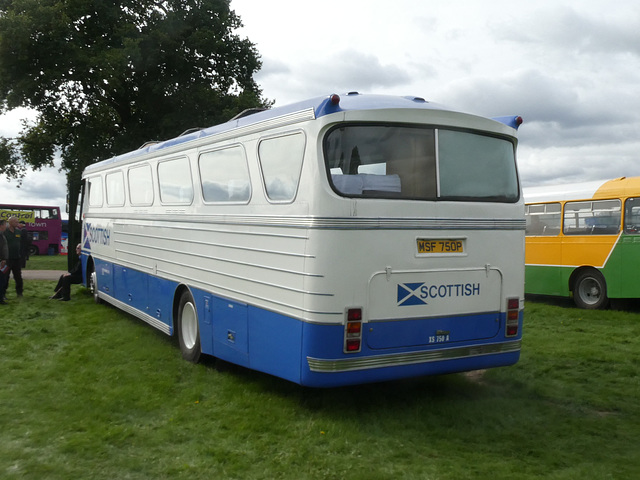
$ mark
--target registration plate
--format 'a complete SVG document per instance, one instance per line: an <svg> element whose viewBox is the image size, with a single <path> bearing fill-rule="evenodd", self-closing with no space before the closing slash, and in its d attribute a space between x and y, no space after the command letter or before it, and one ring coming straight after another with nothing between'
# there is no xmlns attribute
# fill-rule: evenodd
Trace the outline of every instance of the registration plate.
<svg viewBox="0 0 640 480"><path fill-rule="evenodd" d="M419 238L417 241L417 248L418 254L437 254L460 253L464 253L464 243L462 239L423 239Z"/></svg>

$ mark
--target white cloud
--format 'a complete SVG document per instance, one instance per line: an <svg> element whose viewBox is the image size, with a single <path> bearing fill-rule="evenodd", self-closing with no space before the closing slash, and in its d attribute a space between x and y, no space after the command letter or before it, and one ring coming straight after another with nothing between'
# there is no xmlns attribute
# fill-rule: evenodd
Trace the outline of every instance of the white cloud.
<svg viewBox="0 0 640 480"><path fill-rule="evenodd" d="M640 31L637 26L640 19L640 5L631 3L623 2L622 8L610 9L604 12L600 10L595 12L577 7L562 7L544 12L545 21L540 24L536 40L556 50L590 55L603 53L609 55L631 53L635 55L640 54Z"/></svg>
<svg viewBox="0 0 640 480"><path fill-rule="evenodd" d="M18 135L23 128L23 121L32 122L38 115L32 110L24 108L16 108L0 116L0 136L7 138L12 138Z"/></svg>
<svg viewBox="0 0 640 480"><path fill-rule="evenodd" d="M51 205L60 206L64 213L66 202L66 176L59 171L59 160L54 167L28 172L25 178L20 183L16 180L10 180L4 177L0 177L0 203L9 204ZM12 138L18 135L22 129L23 121L33 122L37 115L31 110L19 108L0 116L0 136L7 138Z"/></svg>
<svg viewBox="0 0 640 480"><path fill-rule="evenodd" d="M390 88L410 84L411 78L407 71L395 64L383 64L375 55L363 53L352 49L348 49L333 53L328 57L306 59L297 63L287 64L269 59L264 60L265 70L258 76L259 80L265 84L280 84L286 86L286 103L277 97L271 97L280 105L305 98L349 91L371 91L377 88Z"/></svg>

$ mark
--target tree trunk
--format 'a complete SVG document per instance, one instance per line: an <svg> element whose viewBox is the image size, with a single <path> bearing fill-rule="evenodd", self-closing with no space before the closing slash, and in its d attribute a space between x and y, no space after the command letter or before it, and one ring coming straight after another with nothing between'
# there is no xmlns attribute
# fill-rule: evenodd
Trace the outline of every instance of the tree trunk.
<svg viewBox="0 0 640 480"><path fill-rule="evenodd" d="M76 253L76 245L81 242L82 227L81 221L78 221L77 215L79 207L78 202L82 184L81 179L82 172L72 170L67 173L68 201L68 213L69 219L68 228L68 267L69 271L73 268L78 260L78 256Z"/></svg>

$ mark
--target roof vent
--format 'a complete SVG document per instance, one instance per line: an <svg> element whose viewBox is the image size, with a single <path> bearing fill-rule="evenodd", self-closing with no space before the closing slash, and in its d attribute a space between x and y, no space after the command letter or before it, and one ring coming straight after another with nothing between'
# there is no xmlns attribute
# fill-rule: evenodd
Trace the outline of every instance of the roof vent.
<svg viewBox="0 0 640 480"><path fill-rule="evenodd" d="M161 142L160 140L150 140L152 141L148 141L141 145L138 149L139 150L143 149L149 146L157 144Z"/></svg>
<svg viewBox="0 0 640 480"><path fill-rule="evenodd" d="M180 137L193 133L204 129L201 127L194 127L189 129L188 129L181 133L179 136Z"/></svg>
<svg viewBox="0 0 640 480"><path fill-rule="evenodd" d="M244 117L257 113L267 110L268 109L263 108L255 107L257 108L252 108L246 109L241 112L229 120L232 121L237 120Z"/></svg>

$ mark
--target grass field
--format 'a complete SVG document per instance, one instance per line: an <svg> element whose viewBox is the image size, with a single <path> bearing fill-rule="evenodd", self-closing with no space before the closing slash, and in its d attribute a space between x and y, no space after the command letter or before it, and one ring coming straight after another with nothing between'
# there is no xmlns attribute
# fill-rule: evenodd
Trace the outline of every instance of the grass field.
<svg viewBox="0 0 640 480"><path fill-rule="evenodd" d="M67 263L69 258L65 255L34 255L28 259L26 269L29 270L68 270Z"/></svg>
<svg viewBox="0 0 640 480"><path fill-rule="evenodd" d="M94 304L84 288L76 285L70 302L48 301L54 282L27 280L24 298L17 300L9 288L9 306L3 307L0 331L0 477L6 479L358 479L638 479L640 460L637 443L640 436L640 314L636 312L574 310L568 302L527 301L522 359L516 366L488 371L327 390L309 390L269 376L211 361L196 366L183 361L171 338L108 306Z"/></svg>

